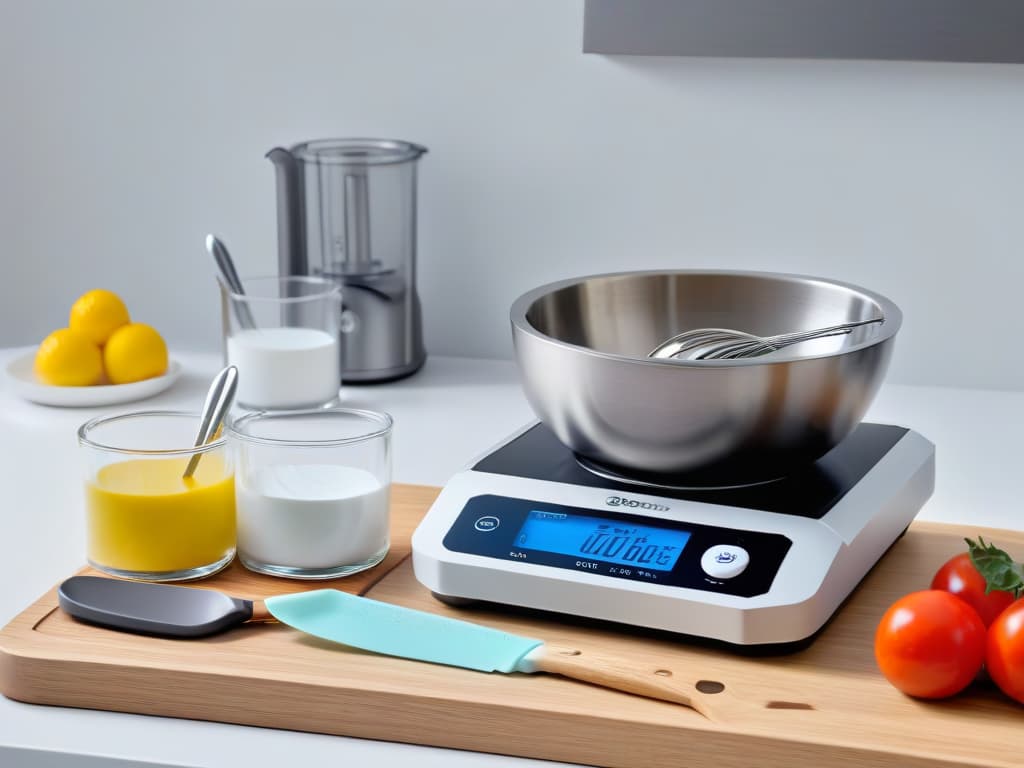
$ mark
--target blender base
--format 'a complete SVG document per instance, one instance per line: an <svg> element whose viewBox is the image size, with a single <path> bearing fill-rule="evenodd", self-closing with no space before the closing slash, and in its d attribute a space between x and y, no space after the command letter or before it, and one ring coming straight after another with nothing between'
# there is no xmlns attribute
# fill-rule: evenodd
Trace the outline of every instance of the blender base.
<svg viewBox="0 0 1024 768"><path fill-rule="evenodd" d="M385 369L343 371L341 380L343 384L381 384L391 382L405 378L414 374L423 366L426 360L425 353L421 358L407 365Z"/></svg>

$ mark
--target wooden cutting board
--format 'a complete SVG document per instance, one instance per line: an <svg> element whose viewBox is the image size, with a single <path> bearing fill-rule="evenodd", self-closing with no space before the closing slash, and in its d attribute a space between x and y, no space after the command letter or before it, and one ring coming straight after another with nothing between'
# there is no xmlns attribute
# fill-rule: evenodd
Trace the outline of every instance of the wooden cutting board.
<svg viewBox="0 0 1024 768"><path fill-rule="evenodd" d="M281 625L246 625L206 640L170 640L136 636L84 625L61 613L52 589L0 631L0 691L10 698L36 703L190 718L414 743L623 768L638 766L787 766L1020 766L1024 760L1024 711L986 682L975 683L964 694L943 702L922 702L902 696L879 675L873 661L872 641L875 625L887 606L902 594L926 587L937 566L963 547L962 536L983 534L1019 558L1024 551L1024 533L918 523L894 546L809 649L787 656L745 657L710 648L683 644L672 637L510 611L449 608L437 602L415 581L408 556L410 533L438 492L433 487L395 486L393 496L393 549L384 563L371 571L327 585L389 602L474 621L547 640L572 643L587 652L641 659L652 666L697 670L702 678L721 682L746 705L727 724L711 722L692 710L551 676L488 674L374 655L312 638ZM255 598L326 585L263 577L235 567L199 584Z"/></svg>

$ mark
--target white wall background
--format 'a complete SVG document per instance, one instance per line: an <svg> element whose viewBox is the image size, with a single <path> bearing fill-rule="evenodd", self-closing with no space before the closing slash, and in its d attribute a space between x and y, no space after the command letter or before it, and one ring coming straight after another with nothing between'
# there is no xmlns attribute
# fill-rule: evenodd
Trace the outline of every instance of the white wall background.
<svg viewBox="0 0 1024 768"><path fill-rule="evenodd" d="M262 154L272 146L316 137L372 135L416 140L430 147L421 174L420 284L430 353L499 357L511 354L506 309L526 289L565 276L638 268L722 267L815 273L858 283L893 297L907 315L890 381L1024 389L1020 311L1024 301L1024 66L861 62L703 60L583 56L581 0L263 0L0 0L0 345L29 344L65 322L68 304L88 287L108 287L123 294L138 319L153 323L179 348L217 348L219 320L212 270L201 243L209 230L224 237L244 273L271 272L276 264L274 173Z"/></svg>

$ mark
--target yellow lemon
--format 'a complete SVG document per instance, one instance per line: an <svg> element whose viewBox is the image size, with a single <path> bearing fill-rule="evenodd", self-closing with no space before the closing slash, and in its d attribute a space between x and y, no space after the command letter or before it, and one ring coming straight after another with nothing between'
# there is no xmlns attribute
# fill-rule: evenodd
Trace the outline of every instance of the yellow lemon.
<svg viewBox="0 0 1024 768"><path fill-rule="evenodd" d="M118 295L108 290L98 289L87 292L79 297L72 306L69 319L69 327L86 335L96 344L101 346L106 343L114 331L130 322L130 316L124 303Z"/></svg>
<svg viewBox="0 0 1024 768"><path fill-rule="evenodd" d="M108 379L114 384L122 384L143 380L164 374L168 366L168 356L166 344L158 332L150 326L142 323L132 323L118 328L110 337L103 349L103 361Z"/></svg>
<svg viewBox="0 0 1024 768"><path fill-rule="evenodd" d="M101 350L88 336L70 328L65 328L55 331L45 338L38 348L35 360L35 371L40 380L47 384L58 386L86 386L95 384L100 381L103 375L103 367Z"/></svg>

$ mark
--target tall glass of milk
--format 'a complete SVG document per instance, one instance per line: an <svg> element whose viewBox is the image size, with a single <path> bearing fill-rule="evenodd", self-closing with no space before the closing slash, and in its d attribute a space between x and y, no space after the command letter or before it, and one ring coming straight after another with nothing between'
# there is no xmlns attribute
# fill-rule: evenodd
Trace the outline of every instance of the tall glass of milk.
<svg viewBox="0 0 1024 768"><path fill-rule="evenodd" d="M338 400L341 374L340 328L342 321L341 292L337 282L317 277L275 277L251 277L242 282L243 292L235 292L221 282L225 364L237 366L239 373L236 402L250 410L314 408L332 404Z"/></svg>
<svg viewBox="0 0 1024 768"><path fill-rule="evenodd" d="M259 573L301 579L327 579L350 575L374 566L384 558L389 548L389 496L391 469L391 417L384 413L336 407L295 411L268 411L243 414L229 423L228 432L236 460L235 490L237 515L238 557L245 567Z"/></svg>

